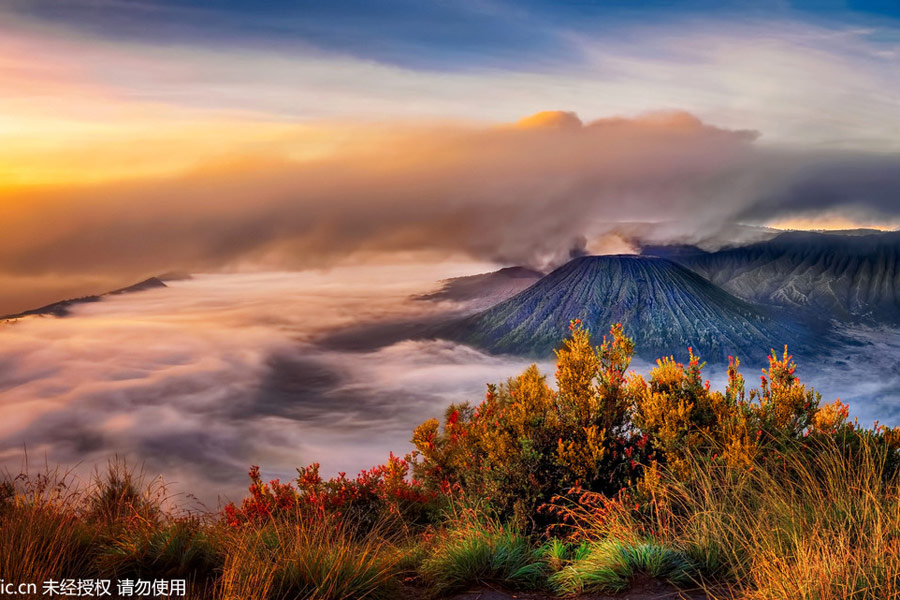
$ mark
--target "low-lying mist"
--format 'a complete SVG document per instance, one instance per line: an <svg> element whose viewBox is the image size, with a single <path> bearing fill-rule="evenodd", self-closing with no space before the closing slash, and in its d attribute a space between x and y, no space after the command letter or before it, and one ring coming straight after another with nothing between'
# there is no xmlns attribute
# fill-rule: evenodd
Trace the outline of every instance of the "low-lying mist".
<svg viewBox="0 0 900 600"><path fill-rule="evenodd" d="M422 316L446 309L409 296L435 287L437 279L485 269L469 264L462 265L343 268L325 272L206 275L167 283L170 287L105 298L102 302L77 305L68 318L31 317L0 328L0 401L5 417L0 425L0 465L18 473L26 454L31 469L44 463L74 465L82 475L115 453L144 464L146 472L161 473L180 491L190 491L214 507L219 494L236 498L245 487L247 467L258 462L267 474L289 478L296 467L319 461L325 473L354 472L384 459L390 451L407 452L413 425L441 413L448 402L480 399L486 382L516 374L527 361L489 357L469 348L441 341L406 341L368 352L353 353L322 349L311 343L315 335L379 318Z"/></svg>
<svg viewBox="0 0 900 600"><path fill-rule="evenodd" d="M77 305L69 317L31 317L0 326L0 466L17 473L27 459L32 471L45 463L70 466L83 476L115 454L165 477L176 492L193 494L212 509L224 498L238 499L247 485L246 472L251 463L263 466L263 475L291 479L297 467L319 461L324 474L351 473L384 461L389 452L407 453L413 427L426 419L441 416L449 402L480 402L487 382L499 382L524 370L529 359L489 356L471 348L441 340L405 340L356 352L316 343L323 336L379 320L430 320L458 308L451 304L411 299L437 287L437 279L485 271L490 265L467 263L437 265L370 265L319 271L203 275L166 283L170 287L105 298L102 302ZM872 342L847 356L813 365L800 363L798 375L822 391L826 402L840 396L861 420L897 424L900 399L900 342L885 331L853 332ZM725 385L721 368L706 372L716 388ZM757 383L758 364L743 368L749 386ZM550 355L539 366L552 379L554 363ZM645 372L650 365L635 362L633 368Z"/></svg>

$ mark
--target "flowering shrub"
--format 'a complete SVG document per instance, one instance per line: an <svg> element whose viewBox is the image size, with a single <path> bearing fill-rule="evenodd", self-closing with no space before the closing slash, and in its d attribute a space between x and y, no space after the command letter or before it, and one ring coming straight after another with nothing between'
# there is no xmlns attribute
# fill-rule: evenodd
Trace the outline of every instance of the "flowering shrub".
<svg viewBox="0 0 900 600"><path fill-rule="evenodd" d="M274 479L267 484L262 481L258 465L253 465L248 473L252 483L249 487L249 497L243 499L240 508L236 507L233 502L228 503L223 510L227 523L233 526L237 526L250 521L263 521L276 516L294 511L299 505L300 498L293 486L289 484L282 484L279 479Z"/></svg>
<svg viewBox="0 0 900 600"><path fill-rule="evenodd" d="M331 516L355 519L361 526L372 525L388 514L412 521L422 520L435 497L435 493L425 491L417 479L408 480L409 462L391 454L387 463L362 471L352 480L343 473L326 481L320 476L318 463L299 469L296 484L282 483L277 478L265 484L260 476L259 467L253 466L249 473L251 481L248 497L243 499L239 508L231 502L223 510L228 525L237 526L250 522L264 522L269 519L301 516L313 518Z"/></svg>
<svg viewBox="0 0 900 600"><path fill-rule="evenodd" d="M758 397L757 414L763 426L770 434L791 437L796 437L804 432L811 424L821 398L820 394L800 383L795 374L796 367L785 345L783 357L779 359L774 349L769 357L769 369L764 369L759 390L750 391L751 400Z"/></svg>
<svg viewBox="0 0 900 600"><path fill-rule="evenodd" d="M630 377L628 389L633 409L632 420L635 427L649 438L652 447L662 453L662 458L677 472L686 474L687 467L682 455L701 447L706 448L715 443L718 433L722 431L722 422L730 418L732 413L725 397L717 392L710 393L709 382L704 383L701 378L703 365L689 348L690 361L687 366L677 362L671 357L658 360L655 368L651 370L649 382L639 375Z"/></svg>
<svg viewBox="0 0 900 600"><path fill-rule="evenodd" d="M849 414L849 406L837 399L834 403L825 405L817 410L814 414L812 420L812 429L816 432L826 434L834 434L842 427L846 425Z"/></svg>
<svg viewBox="0 0 900 600"><path fill-rule="evenodd" d="M787 444L802 440L811 433L830 435L837 433L846 422L849 409L839 401L819 409L821 395L802 384L795 374L796 366L786 348L780 357L773 351L769 357L769 367L762 370L759 388L746 391L744 378L739 371L739 361L730 356L725 394L710 390L709 382L702 382L703 365L689 348L689 364L676 363L671 357L658 360L647 383L639 374L629 378L629 390L633 404L633 425L650 437L652 447L660 452L662 460L676 477L687 478L692 470L688 460L701 454L730 465L742 465L750 468L755 461L777 452Z"/></svg>
<svg viewBox="0 0 900 600"><path fill-rule="evenodd" d="M629 397L625 389L626 374L635 344L624 335L621 325L615 325L599 347L592 347L588 333L577 320L570 324L571 334L558 352L557 390L553 390L534 364L522 374L500 385L489 385L485 400L476 408L466 405L455 405L448 409L443 426L436 420L428 420L416 429L412 440L416 447L414 470L429 490L446 491L455 486L474 496L490 498L493 507L502 514L526 523L535 518L536 508L557 494L577 485L612 493L630 484L637 475L647 440L628 428Z"/></svg>
<svg viewBox="0 0 900 600"><path fill-rule="evenodd" d="M799 381L792 357L786 349L780 356L773 351L758 388L748 390L737 358L729 358L725 392L713 391L702 375L704 365L690 348L686 364L665 356L646 376L627 373L635 344L624 333L621 325L614 326L599 347L592 346L589 332L577 321L571 322L570 335L557 353L556 390L552 389L535 365L501 385L489 385L485 400L475 408L466 404L450 406L442 424L434 418L417 427L412 440L416 447L413 469L426 489L439 493L456 487L475 497L488 498L499 513L533 523L538 506L574 487L614 497L625 491L631 503L645 501L654 494L662 470L684 481L697 471L691 465L698 459L746 469L777 456L788 447L804 449L807 436L843 436L845 448L856 444L848 435L856 430L847 422L848 408L840 402L820 407L820 395ZM879 429L869 433L882 440L885 447L900 449L900 430Z"/></svg>
<svg viewBox="0 0 900 600"><path fill-rule="evenodd" d="M232 504L225 508L226 519L234 525L295 513L351 517L364 524L387 514L420 523L434 510L459 495L482 504L485 500L500 518L511 518L519 528L553 525L554 512L537 510L573 488L619 500L639 514L646 513L664 478L687 482L697 474L697 461L749 472L766 461L783 461L785 452L813 452L811 441L837 441L848 454L871 442L885 451L885 473L900 469L900 428L860 429L848 422L848 407L839 401L820 407L820 395L799 381L791 354L772 352L757 389L747 389L738 358L729 358L725 392L715 391L703 377L704 364L689 347L686 364L666 356L645 376L628 372L635 345L620 325L614 325L599 347L592 345L590 333L576 320L570 323L570 334L558 351L555 390L535 364L503 384L489 384L485 398L479 405L459 404L449 406L442 422L432 418L416 428L411 439L416 449L406 460L391 455L387 463L348 479L345 474L323 481L316 464L300 469L295 484L262 481L256 466L251 471L250 496L238 507Z"/></svg>

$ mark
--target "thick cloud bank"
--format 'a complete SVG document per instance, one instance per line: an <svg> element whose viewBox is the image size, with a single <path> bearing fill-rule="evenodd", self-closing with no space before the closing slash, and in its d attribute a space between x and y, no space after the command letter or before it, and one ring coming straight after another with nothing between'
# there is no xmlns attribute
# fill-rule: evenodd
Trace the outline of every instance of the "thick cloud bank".
<svg viewBox="0 0 900 600"><path fill-rule="evenodd" d="M219 494L238 498L246 486L247 466L260 463L268 474L290 478L295 468L319 460L325 473L354 472L386 458L389 451L407 452L413 426L441 413L449 402L480 399L485 383L512 375L524 368L526 362L489 357L471 349L442 341L406 341L368 352L350 353L318 349L309 340L316 334L379 317L421 315L441 308L407 298L433 284L434 269L406 267L349 268L325 273L279 273L199 276L161 288L78 306L70 318L32 317L0 327L0 466L18 473L26 453L30 464L78 464L83 475L116 453L143 464L148 473L162 473L178 490L191 492L213 507ZM458 275L466 272L450 264L441 275Z"/></svg>
<svg viewBox="0 0 900 600"><path fill-rule="evenodd" d="M600 240L620 222L675 220L683 223L680 235L695 238L710 236L737 219L754 222L846 209L878 220L896 219L900 184L900 158L888 155L837 154L821 155L759 147L755 132L718 129L682 112L648 114L642 117L604 119L584 124L573 114L549 112L526 119L514 126L483 127L451 125L353 130L325 158L292 160L282 153L256 154L178 177L59 189L14 190L0 208L5 235L0 238L0 313L30 308L38 298L48 301L52 281L60 289L87 292L86 280L122 283L170 269L216 269L251 264L279 268L306 267L386 253L411 252L433 256L462 255L495 262L546 266ZM283 147L303 146L300 133Z"/></svg>

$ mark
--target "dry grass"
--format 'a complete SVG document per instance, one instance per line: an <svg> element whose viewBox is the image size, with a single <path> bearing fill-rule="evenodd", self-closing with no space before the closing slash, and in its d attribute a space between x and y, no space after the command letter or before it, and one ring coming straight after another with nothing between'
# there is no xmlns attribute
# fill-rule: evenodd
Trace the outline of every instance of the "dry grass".
<svg viewBox="0 0 900 600"><path fill-rule="evenodd" d="M225 561L216 597L229 600L305 598L311 600L347 600L355 598L389 598L396 589L396 574L403 557L392 540L373 532L360 537L334 519L311 519L300 516L296 520L272 521L259 526L226 531L222 533Z"/></svg>
<svg viewBox="0 0 900 600"><path fill-rule="evenodd" d="M593 543L627 545L651 541L689 557L696 569L691 573L695 584L705 588L711 598L754 600L900 600L900 483L887 467L888 451L863 434L848 445L832 439L820 439L804 449L802 442L752 467L730 466L701 455L690 456L691 477L685 482L664 474L653 490L652 504L639 514L627 502L584 492L560 503L557 510L570 518L570 536ZM572 580L567 589L576 591L582 582ZM576 568L564 576L574 577Z"/></svg>
<svg viewBox="0 0 900 600"><path fill-rule="evenodd" d="M718 597L777 600L801 600L886 599L900 598L900 488L895 477L884 479L886 453L864 440L853 452L831 440L819 441L813 451L788 451L751 470L713 465L695 458L693 465L693 479L688 484L663 486L657 528L660 535L690 553L703 567L708 576L731 581L731 591Z"/></svg>
<svg viewBox="0 0 900 600"><path fill-rule="evenodd" d="M254 600L396 598L398 574L418 573L436 591L450 591L485 582L520 588L550 587L561 593L626 589L633 573L644 573L685 584L705 586L710 597L731 600L900 600L900 481L886 475L887 451L862 434L851 445L821 438L813 448L792 447L751 467L730 466L701 455L690 456L691 477L682 482L663 475L652 492L651 509L593 494L576 495L559 509L573 519L575 542L539 542L504 524L467 515L475 510L450 513L443 528L424 538L403 533L389 522L366 533L339 519L298 514L234 529L212 515L202 518L173 514L166 505L164 488L154 481L147 483L121 464L80 488L67 475L49 471L33 477L8 478L0 487L0 572L6 581L33 582L65 578L183 578L190 581L191 597L201 599Z"/></svg>
<svg viewBox="0 0 900 600"><path fill-rule="evenodd" d="M37 582L69 576L84 576L92 571L92 551L96 541L95 534L84 524L77 509L83 504L83 494L71 485L72 479L68 473L48 470L37 476L6 477L0 487L0 550L0 571L6 581Z"/></svg>
<svg viewBox="0 0 900 600"><path fill-rule="evenodd" d="M186 579L191 598L241 600L302 598L310 600L346 600L360 598L389 598L396 585L395 576L404 557L382 527L363 535L335 519L298 514L290 518L237 528L226 526L215 514L198 517L180 513L171 505L160 480L145 480L139 472L116 460L108 469L81 486L70 474L47 470L39 475L6 476L0 484L0 571L7 582L38 582L68 578L133 579Z"/></svg>

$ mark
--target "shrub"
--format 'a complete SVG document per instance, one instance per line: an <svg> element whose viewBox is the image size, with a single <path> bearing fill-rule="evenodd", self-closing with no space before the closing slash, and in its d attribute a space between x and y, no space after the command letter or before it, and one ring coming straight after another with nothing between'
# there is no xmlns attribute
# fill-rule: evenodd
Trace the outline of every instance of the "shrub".
<svg viewBox="0 0 900 600"><path fill-rule="evenodd" d="M453 405L447 411L443 426L434 418L417 428L412 440L415 445L413 471L427 489L446 492L455 486L473 497L490 497L500 515L513 518L521 526L530 525L536 517L536 509L555 495L577 485L613 493L631 484L639 472L640 455L644 444L634 436L627 422L629 402L624 383L634 346L620 326L615 326L600 347L592 347L589 334L578 321L572 321L570 337L558 352L557 390L553 390L535 365L503 385L489 385L485 400L476 409L466 405Z"/></svg>
<svg viewBox="0 0 900 600"><path fill-rule="evenodd" d="M624 493L646 511L657 511L653 500L661 471L684 481L693 476L692 460L698 459L747 468L778 456L783 450L816 437L840 439L846 449L858 444L859 430L847 421L849 411L840 401L820 407L820 395L796 378L796 366L786 348L780 356L772 351L758 388L747 390L737 359L729 360L728 383L724 392L713 391L702 376L704 364L689 348L687 364L670 357L662 358L646 377L627 373L634 345L617 324L599 347L592 347L590 335L577 320L571 323L571 334L557 353L556 391L534 364L519 376L499 385L489 385L485 400L479 406L451 405L442 424L433 418L414 431L413 471L424 489L436 494L456 489L473 498L490 498L498 514L525 529L552 525L552 512L539 513L538 509L569 489L579 488L613 497ZM892 450L885 464L885 474L900 467L898 430L881 430L867 433Z"/></svg>
<svg viewBox="0 0 900 600"><path fill-rule="evenodd" d="M502 385L489 385L485 400L475 408L466 404L450 406L442 423L432 418L414 431L413 471L426 490L445 493L455 486L472 497L490 497L500 515L511 518L522 527L549 525L536 516L538 507L574 486L612 496L628 490L638 502L648 502L659 467L684 479L690 476L689 456L699 453L712 459L749 466L776 448L810 434L833 435L843 430L847 415L842 404L819 408L820 395L797 380L791 355L772 353L758 389L746 390L737 359L730 359L726 392L712 391L702 376L703 362L689 349L686 365L669 356L658 361L648 378L627 372L635 345L616 324L599 347L592 347L589 332L573 320L570 335L557 352L556 391L534 365Z"/></svg>
<svg viewBox="0 0 900 600"><path fill-rule="evenodd" d="M266 483L262 480L258 466L253 466L249 473L251 483L248 497L243 500L239 508L231 502L224 509L225 520L234 527L249 523L263 523L273 518L318 515L333 515L356 523L359 529L368 529L388 517L395 517L398 524L424 522L430 513L436 494L425 491L417 480L408 480L409 463L391 453L387 463L362 472L354 479L349 479L343 472L337 477L325 480L319 475L319 465L315 464L299 469L296 486L276 479Z"/></svg>

